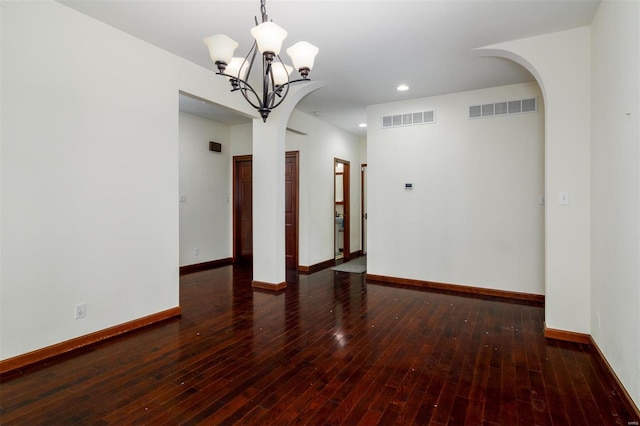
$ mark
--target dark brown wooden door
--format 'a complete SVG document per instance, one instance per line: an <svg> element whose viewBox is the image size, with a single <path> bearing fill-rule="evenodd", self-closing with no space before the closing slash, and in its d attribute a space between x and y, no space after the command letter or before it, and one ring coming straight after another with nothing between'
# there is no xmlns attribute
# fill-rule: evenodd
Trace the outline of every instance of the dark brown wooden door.
<svg viewBox="0 0 640 426"><path fill-rule="evenodd" d="M298 204L298 151L294 152L287 152L285 159L285 256L287 268L297 268L298 262L298 224L297 220Z"/></svg>
<svg viewBox="0 0 640 426"><path fill-rule="evenodd" d="M252 254L252 155L234 157L234 253L234 260L251 260ZM286 152L285 163L285 256L287 268L297 268L298 262L298 191L299 155L298 151Z"/></svg>
<svg viewBox="0 0 640 426"><path fill-rule="evenodd" d="M252 161L251 156L244 156L240 157L234 157L234 260L247 261L252 259L252 244L253 240L252 225Z"/></svg>

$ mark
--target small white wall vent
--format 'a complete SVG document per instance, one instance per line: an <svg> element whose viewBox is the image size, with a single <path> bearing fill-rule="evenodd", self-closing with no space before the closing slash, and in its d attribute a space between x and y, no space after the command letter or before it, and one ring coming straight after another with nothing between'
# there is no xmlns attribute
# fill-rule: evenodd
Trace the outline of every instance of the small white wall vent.
<svg viewBox="0 0 640 426"><path fill-rule="evenodd" d="M384 116L382 119L382 128L387 128L403 126L416 125L435 123L435 113L434 109L429 111L423 111L390 116Z"/></svg>
<svg viewBox="0 0 640 426"><path fill-rule="evenodd" d="M529 98L520 100L506 101L480 105L474 105L469 107L469 113L468 117L471 119L520 113L537 112L537 98Z"/></svg>

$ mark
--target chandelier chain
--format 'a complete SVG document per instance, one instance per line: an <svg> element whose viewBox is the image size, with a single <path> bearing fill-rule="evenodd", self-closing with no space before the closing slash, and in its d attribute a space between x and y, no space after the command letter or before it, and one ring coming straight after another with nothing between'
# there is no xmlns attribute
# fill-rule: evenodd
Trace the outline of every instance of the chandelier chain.
<svg viewBox="0 0 640 426"><path fill-rule="evenodd" d="M262 17L262 23L267 22L268 18L266 11L266 9L265 0L261 0L260 3L260 9Z"/></svg>

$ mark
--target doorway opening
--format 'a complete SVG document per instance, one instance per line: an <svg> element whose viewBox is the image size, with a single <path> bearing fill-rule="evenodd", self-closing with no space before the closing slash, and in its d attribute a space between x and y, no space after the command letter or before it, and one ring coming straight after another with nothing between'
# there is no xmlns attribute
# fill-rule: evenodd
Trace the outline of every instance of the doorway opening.
<svg viewBox="0 0 640 426"><path fill-rule="evenodd" d="M253 249L252 208L252 155L233 156L233 262L252 262ZM299 202L299 151L290 151L285 153L285 254L286 268L298 268L298 243L299 227L298 220Z"/></svg>
<svg viewBox="0 0 640 426"><path fill-rule="evenodd" d="M349 161L334 158L334 249L335 259L340 259L349 260L350 256L350 189L349 185L350 179L350 165Z"/></svg>

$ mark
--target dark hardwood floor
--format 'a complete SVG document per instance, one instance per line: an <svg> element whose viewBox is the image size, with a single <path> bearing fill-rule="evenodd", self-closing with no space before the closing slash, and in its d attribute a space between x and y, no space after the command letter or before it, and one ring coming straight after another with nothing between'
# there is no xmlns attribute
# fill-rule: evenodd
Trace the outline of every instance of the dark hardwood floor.
<svg viewBox="0 0 640 426"><path fill-rule="evenodd" d="M539 306L415 289L367 284L363 275L325 270L309 275L290 274L287 289L277 294L252 290L249 270L241 265L218 268L181 277L182 318L164 322L3 377L0 387L1 424L234 424L271 425L300 424L323 425L459 424L514 425L583 425L632 424L636 421L614 389L613 381L593 355L593 347L543 338L543 309Z"/></svg>

